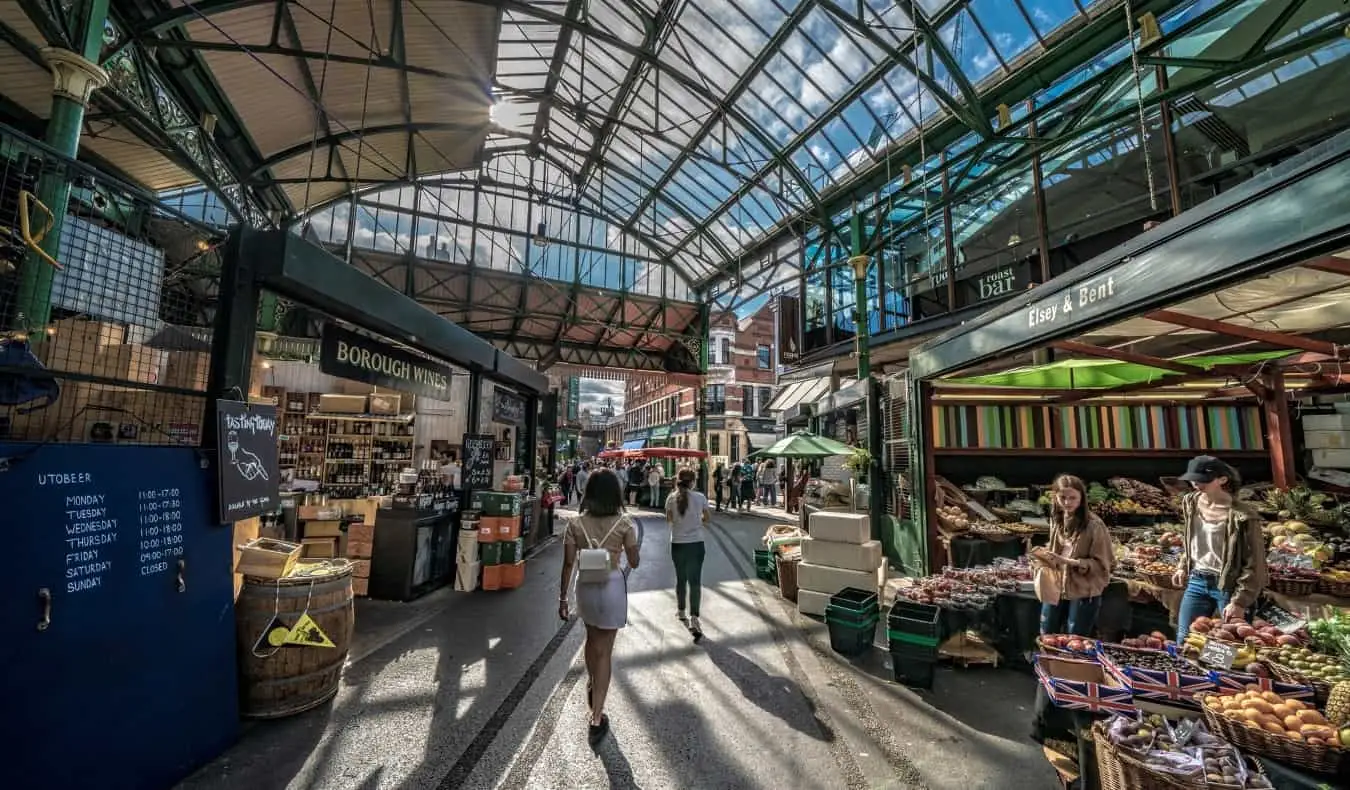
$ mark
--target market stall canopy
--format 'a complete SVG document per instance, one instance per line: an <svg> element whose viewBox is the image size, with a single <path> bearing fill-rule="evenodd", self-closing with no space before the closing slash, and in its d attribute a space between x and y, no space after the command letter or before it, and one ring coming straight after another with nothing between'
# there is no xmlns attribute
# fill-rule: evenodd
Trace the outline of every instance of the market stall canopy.
<svg viewBox="0 0 1350 790"><path fill-rule="evenodd" d="M825 458L842 455L848 455L854 453L854 448L835 440L801 431L784 438L759 451L756 455L769 457L792 458Z"/></svg>
<svg viewBox="0 0 1350 790"><path fill-rule="evenodd" d="M1074 390L1101 389L1159 381L1176 373L1172 370L1133 363L1104 359L1070 359L1044 365L1020 368L983 375L942 379L943 384L963 386L1000 387L1048 390ZM1175 360L1202 370L1223 366L1258 363L1290 355L1291 351L1279 350L1186 358Z"/></svg>
<svg viewBox="0 0 1350 790"><path fill-rule="evenodd" d="M699 450L680 448L642 448L627 449L627 442L624 449L613 449L602 451L598 456L603 459L614 459L618 458L633 459L697 459L707 457L707 453Z"/></svg>

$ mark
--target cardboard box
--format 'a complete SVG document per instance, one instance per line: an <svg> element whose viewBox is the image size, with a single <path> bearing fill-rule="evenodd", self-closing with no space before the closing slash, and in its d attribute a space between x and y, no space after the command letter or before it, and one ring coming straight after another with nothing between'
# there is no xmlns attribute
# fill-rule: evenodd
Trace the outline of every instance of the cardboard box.
<svg viewBox="0 0 1350 790"><path fill-rule="evenodd" d="M498 517L483 517L478 522L478 541L481 543L491 543L496 542L499 538L499 532L500 526Z"/></svg>
<svg viewBox="0 0 1350 790"><path fill-rule="evenodd" d="M302 538L303 551L302 556L309 559L325 559L337 557L337 539L325 537L315 538Z"/></svg>
<svg viewBox="0 0 1350 790"><path fill-rule="evenodd" d="M457 563L454 584L455 591L471 592L477 589L482 568L480 564L476 562L469 563Z"/></svg>
<svg viewBox="0 0 1350 790"><path fill-rule="evenodd" d="M303 535L307 538L314 538L327 537L338 538L342 536L341 521L335 520L315 520L313 521L306 521L303 526Z"/></svg>
<svg viewBox="0 0 1350 790"><path fill-rule="evenodd" d="M161 378L161 383L168 386L197 390L206 390L209 371L210 353L194 351L168 351L164 364L164 372Z"/></svg>
<svg viewBox="0 0 1350 790"><path fill-rule="evenodd" d="M517 539L521 536L522 518L518 516L512 517L497 517L497 533L499 541L512 541Z"/></svg>
<svg viewBox="0 0 1350 790"><path fill-rule="evenodd" d="M369 407L369 412L373 414L386 415L396 415L400 413L401 396L399 394L387 393L373 393L368 397Z"/></svg>
<svg viewBox="0 0 1350 790"><path fill-rule="evenodd" d="M503 566L499 565L489 566L482 566L482 590L498 590L502 588L503 570Z"/></svg>
<svg viewBox="0 0 1350 790"><path fill-rule="evenodd" d="M511 493L491 491L473 491L471 498L470 509L480 511L484 517L521 516L523 495L519 493Z"/></svg>
<svg viewBox="0 0 1350 790"><path fill-rule="evenodd" d="M353 578L367 579L370 574L370 560L358 560L353 563Z"/></svg>
<svg viewBox="0 0 1350 790"><path fill-rule="evenodd" d="M373 557L373 542L363 541L354 541L349 536L346 547L346 554L349 559L360 559Z"/></svg>
<svg viewBox="0 0 1350 790"><path fill-rule="evenodd" d="M515 539L499 541L497 545L499 546L501 564L513 564L524 559L524 540L516 537Z"/></svg>
<svg viewBox="0 0 1350 790"><path fill-rule="evenodd" d="M869 515L858 513L816 512L810 516L808 530L811 537L817 540L860 545L871 540L871 530Z"/></svg>
<svg viewBox="0 0 1350 790"><path fill-rule="evenodd" d="M524 585L525 571L525 562L521 561L515 563L502 565L502 589L517 589Z"/></svg>
<svg viewBox="0 0 1350 790"><path fill-rule="evenodd" d="M322 394L320 398L320 411L324 413L345 414L361 414L366 413L367 397L358 395Z"/></svg>
<svg viewBox="0 0 1350 790"><path fill-rule="evenodd" d="M351 542L364 543L371 543L374 539L375 526L370 523L350 523L348 527L348 539Z"/></svg>
<svg viewBox="0 0 1350 790"><path fill-rule="evenodd" d="M868 572L874 571L880 565L882 558L882 547L880 542L874 540L859 544L835 542L806 537L801 541L802 561L812 564L849 570Z"/></svg>
<svg viewBox="0 0 1350 790"><path fill-rule="evenodd" d="M139 345L107 346L96 354L91 373L120 381L155 384L160 383L161 372L167 352Z"/></svg>
<svg viewBox="0 0 1350 790"><path fill-rule="evenodd" d="M1036 675L1055 706L1095 713L1129 713L1135 710L1131 689L1122 685L1100 664L1094 661L1060 658L1037 654L1034 658Z"/></svg>
<svg viewBox="0 0 1350 790"><path fill-rule="evenodd" d="M877 571L867 572L841 569L801 562L797 568L799 589L807 589L832 595L848 587L871 591L879 590L884 579L880 578Z"/></svg>
<svg viewBox="0 0 1350 790"><path fill-rule="evenodd" d="M497 542L479 543L479 560L485 566L495 566L502 563L502 554L501 547L503 544Z"/></svg>
<svg viewBox="0 0 1350 790"><path fill-rule="evenodd" d="M52 324L52 333L44 338L36 338L33 346L35 354L50 371L95 374L100 353L108 347L120 345L125 342L125 331L122 326L104 322L75 319L63 319Z"/></svg>
<svg viewBox="0 0 1350 790"><path fill-rule="evenodd" d="M353 578L352 581L353 594L358 597L367 597L368 595L369 578Z"/></svg>

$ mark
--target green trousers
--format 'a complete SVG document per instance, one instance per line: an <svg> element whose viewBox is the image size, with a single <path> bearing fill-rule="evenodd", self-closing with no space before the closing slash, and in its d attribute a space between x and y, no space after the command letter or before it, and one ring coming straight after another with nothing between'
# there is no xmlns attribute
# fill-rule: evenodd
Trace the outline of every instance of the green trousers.
<svg viewBox="0 0 1350 790"><path fill-rule="evenodd" d="M701 587L701 574L706 551L704 541L685 543L672 543L672 558L676 573L676 585L677 605L680 612L686 611L686 599L689 605L689 614L693 617L700 617Z"/></svg>

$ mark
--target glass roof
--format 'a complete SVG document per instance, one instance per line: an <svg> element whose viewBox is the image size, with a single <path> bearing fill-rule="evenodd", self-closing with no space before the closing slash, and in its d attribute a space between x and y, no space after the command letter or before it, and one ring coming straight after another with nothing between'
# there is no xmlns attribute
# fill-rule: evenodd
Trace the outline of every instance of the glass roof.
<svg viewBox="0 0 1350 790"><path fill-rule="evenodd" d="M328 242L407 253L583 285L685 300L713 298L721 307L745 307L760 294L792 283L811 261L824 266L847 257L850 214L862 210L866 228L899 237L925 227L930 260L939 202L953 202L954 240L959 245L1023 200L1030 188L1031 122L1043 141L1049 182L1070 178L1079 166L1100 166L1139 143L1116 129L1138 124L1138 103L1155 104L1160 91L1153 64L1164 63L1171 94L1234 80L1252 63L1283 56L1291 38L1332 35L1332 24L1347 14L1339 0L1110 0L725 0L716 3L651 0L457 0L454 6L499 12L487 132L470 167L451 172L410 165L428 160L427 129L454 126L444 122L412 124L389 159L410 162L407 174L384 181L357 177L329 208L290 204ZM405 36L415 32L424 52L468 46L433 16L452 12L427 0L402 0ZM1125 12L1155 12L1166 42L1134 80ZM391 143L336 133L325 139L341 156ZM288 183L275 166L253 162L254 182ZM231 13L198 1L191 12L225 26ZM1259 92L1265 83L1234 85L1214 106ZM308 167L288 188L307 192ZM260 9L270 0L218 6ZM1264 81L1295 77L1289 66Z"/></svg>
<svg viewBox="0 0 1350 790"><path fill-rule="evenodd" d="M501 25L490 152L537 152L558 167L557 177L576 186L576 203L643 241L653 258L670 263L690 289L703 289L734 273L747 246L789 222L817 214L820 196L856 180L891 145L914 136L918 127L956 114L989 131L983 111L972 117L970 99L981 84L999 81L1047 45L1046 38L1067 25L1084 23L1096 2L1014 0L920 1L743 0L669 5L652 0L543 0L506 5ZM545 192L559 187L535 176L532 186Z"/></svg>

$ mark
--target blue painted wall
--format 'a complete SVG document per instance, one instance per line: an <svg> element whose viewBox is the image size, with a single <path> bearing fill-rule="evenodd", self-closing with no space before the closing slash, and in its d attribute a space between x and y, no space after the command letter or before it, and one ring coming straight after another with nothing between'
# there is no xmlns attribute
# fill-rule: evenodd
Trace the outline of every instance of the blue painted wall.
<svg viewBox="0 0 1350 790"><path fill-rule="evenodd" d="M215 462L196 449L86 445L0 445L0 544L4 559L0 574L0 788L164 790L227 748L237 736L238 724L230 528L214 521ZM49 628L39 631L41 587L52 592ZM185 590L178 591L178 560L185 562Z"/></svg>

